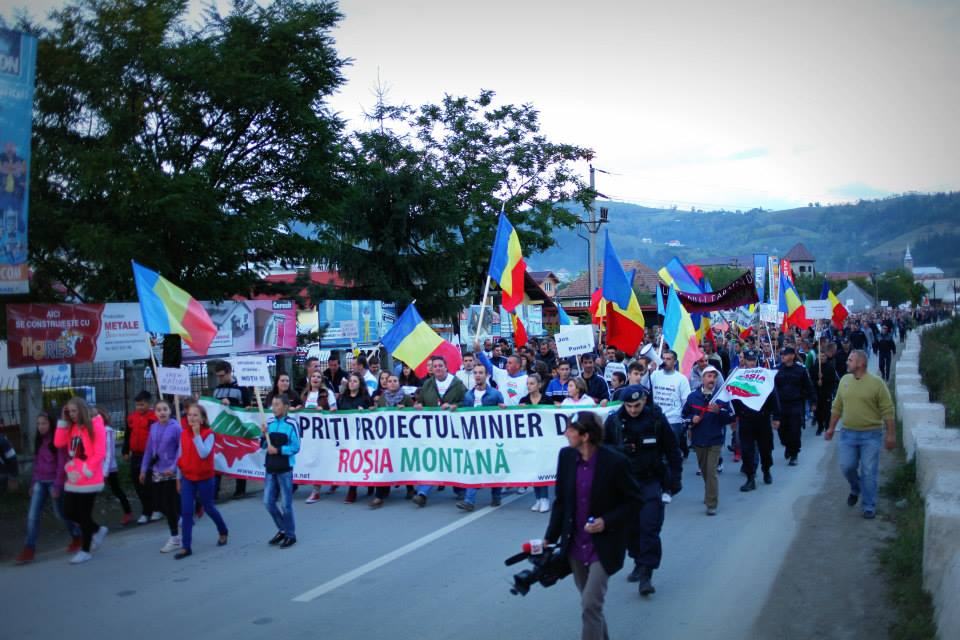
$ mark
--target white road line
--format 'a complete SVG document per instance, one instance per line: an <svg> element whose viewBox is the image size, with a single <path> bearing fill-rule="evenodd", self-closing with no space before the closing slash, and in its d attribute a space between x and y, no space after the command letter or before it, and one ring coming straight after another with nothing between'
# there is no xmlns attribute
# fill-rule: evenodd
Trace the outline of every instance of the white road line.
<svg viewBox="0 0 960 640"><path fill-rule="evenodd" d="M486 507L466 516L423 537L405 545L295 597L294 602L309 602L351 582L356 579L414 551L487 515L520 498L522 494L516 494L503 499L501 507Z"/></svg>

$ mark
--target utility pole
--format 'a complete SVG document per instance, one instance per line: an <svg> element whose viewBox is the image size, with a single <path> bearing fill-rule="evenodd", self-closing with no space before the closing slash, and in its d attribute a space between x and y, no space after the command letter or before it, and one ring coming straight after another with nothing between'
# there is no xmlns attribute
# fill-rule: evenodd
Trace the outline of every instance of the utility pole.
<svg viewBox="0 0 960 640"><path fill-rule="evenodd" d="M588 243L588 277L591 296L599 285L598 278L596 238L601 225L607 223L609 211L606 207L601 207L599 221L596 216L596 211L593 204L596 195L603 195L596 192L595 183L595 169L591 163L589 176L591 195L590 201L586 206L588 216L587 220L582 219L578 222L586 227L589 235L587 239Z"/></svg>

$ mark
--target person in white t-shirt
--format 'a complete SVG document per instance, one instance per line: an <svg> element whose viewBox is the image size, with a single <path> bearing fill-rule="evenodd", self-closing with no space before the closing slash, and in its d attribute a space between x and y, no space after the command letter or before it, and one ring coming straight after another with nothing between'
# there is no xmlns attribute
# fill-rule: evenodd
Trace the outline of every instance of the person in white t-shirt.
<svg viewBox="0 0 960 640"><path fill-rule="evenodd" d="M654 403L661 409L674 432L685 458L689 455L689 450L681 416L681 411L684 404L691 391L691 386L686 377L676 370L677 360L677 353L672 350L666 350L662 356L662 369L657 370L651 374L650 379Z"/></svg>
<svg viewBox="0 0 960 640"><path fill-rule="evenodd" d="M580 377L576 377L568 381L568 396L562 401L561 406L587 406L589 407L596 406L596 402L587 392L587 386L585 381Z"/></svg>
<svg viewBox="0 0 960 640"><path fill-rule="evenodd" d="M468 391L474 388L475 384L473 371L476 361L473 353L467 352L462 359L462 368L456 372L456 377L460 379L464 384Z"/></svg>
<svg viewBox="0 0 960 640"><path fill-rule="evenodd" d="M525 363L519 355L514 354L508 357L506 363L506 368L496 367L486 355L479 348L479 342L475 346L475 354L480 362L486 367L498 389L504 397L504 403L508 406L518 406L521 398L527 394L526 382L528 377L523 368Z"/></svg>
<svg viewBox="0 0 960 640"><path fill-rule="evenodd" d="M358 355L353 361L354 371L362 377L367 388L369 395L372 397L375 393L379 385L377 377L369 371L367 358L363 355Z"/></svg>

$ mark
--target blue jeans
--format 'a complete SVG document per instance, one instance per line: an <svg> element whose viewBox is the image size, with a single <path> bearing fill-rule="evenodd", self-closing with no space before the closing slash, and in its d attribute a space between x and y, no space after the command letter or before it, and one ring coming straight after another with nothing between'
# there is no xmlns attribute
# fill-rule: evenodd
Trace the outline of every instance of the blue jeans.
<svg viewBox="0 0 960 640"><path fill-rule="evenodd" d="M39 524L45 503L53 487L53 481L38 481L34 483L28 512L27 527L25 546L34 550L39 531ZM61 489L61 495L57 498L52 500L52 505L55 516L65 523L71 536L77 538L81 537L81 532L79 526L65 518L62 507L63 503L63 494Z"/></svg>
<svg viewBox="0 0 960 640"><path fill-rule="evenodd" d="M281 473L269 473L265 474L264 502L267 510L273 518L278 530L284 533L287 537L296 539L293 506L293 490L292 471ZM277 505L278 499L282 499L282 511Z"/></svg>
<svg viewBox="0 0 960 640"><path fill-rule="evenodd" d="M227 535L228 531L225 523L213 500L215 479L211 477L207 480L193 481L185 478L181 478L181 492L180 496L181 516L181 525L182 547L191 550L192 534L196 496L199 494L200 502L205 512L214 522L220 535Z"/></svg>
<svg viewBox="0 0 960 640"><path fill-rule="evenodd" d="M465 503L476 504L476 497L479 491L479 488L467 488L463 499ZM502 495L502 488L498 487L491 487L491 498L498 501Z"/></svg>
<svg viewBox="0 0 960 640"><path fill-rule="evenodd" d="M845 429L841 430L839 454L841 470L850 485L851 494L861 496L862 511L867 512L876 512L877 481L879 457L883 436L883 428L877 428L865 431Z"/></svg>
<svg viewBox="0 0 960 640"><path fill-rule="evenodd" d="M535 486L534 489L535 498L539 500L540 499L549 499L549 486Z"/></svg>

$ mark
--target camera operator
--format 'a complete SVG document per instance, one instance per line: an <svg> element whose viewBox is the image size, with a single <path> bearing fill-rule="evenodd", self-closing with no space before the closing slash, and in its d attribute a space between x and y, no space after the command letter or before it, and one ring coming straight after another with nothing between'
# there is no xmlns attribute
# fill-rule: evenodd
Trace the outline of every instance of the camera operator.
<svg viewBox="0 0 960 640"><path fill-rule="evenodd" d="M600 640L608 637L603 611L603 604L609 577L622 568L625 554L627 525L634 519L641 499L640 488L631 474L628 461L620 452L602 445L603 427L598 417L591 412L579 412L575 420L568 425L565 434L570 446L562 449L559 455L556 479L556 497L549 524L544 537L547 542L556 542L566 550L577 587L581 594L582 620L582 638Z"/></svg>
<svg viewBox="0 0 960 640"><path fill-rule="evenodd" d="M631 472L641 487L643 505L638 515L627 525L627 548L635 566L628 578L629 582L638 582L640 596L648 596L656 591L651 581L653 571L659 568L662 555L660 534L664 519L665 507L663 495L671 495L681 492L682 455L674 432L662 411L649 400L649 391L642 385L630 385L623 391L621 408L608 416L604 428L604 443L624 453L629 460Z"/></svg>

